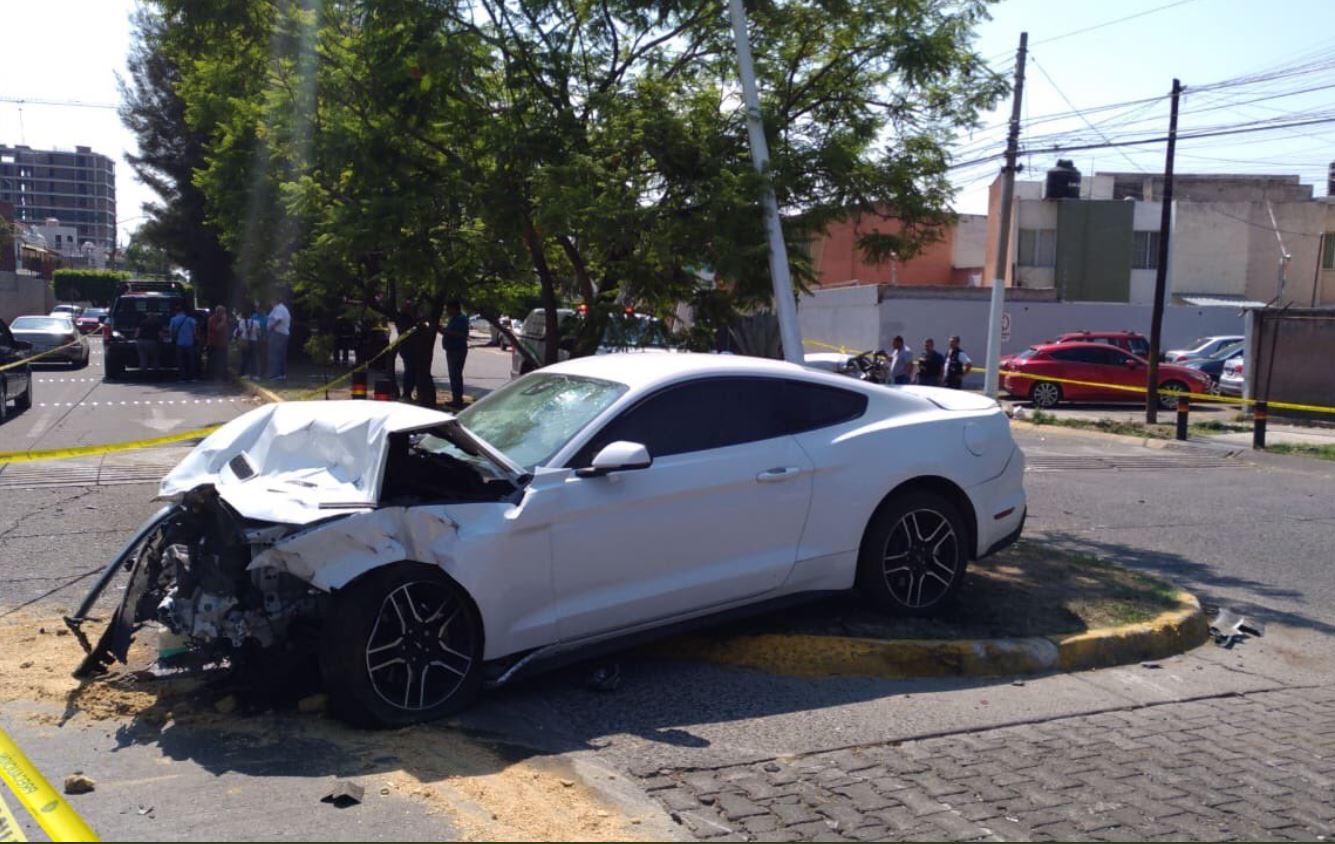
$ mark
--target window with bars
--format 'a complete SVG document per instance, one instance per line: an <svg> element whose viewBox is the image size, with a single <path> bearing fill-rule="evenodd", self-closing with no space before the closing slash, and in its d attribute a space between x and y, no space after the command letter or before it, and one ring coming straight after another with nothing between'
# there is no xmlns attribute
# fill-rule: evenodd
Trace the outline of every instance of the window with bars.
<svg viewBox="0 0 1335 844"><path fill-rule="evenodd" d="M1131 265L1133 269L1157 269L1160 237L1158 231L1135 231L1133 235L1133 252Z"/></svg>
<svg viewBox="0 0 1335 844"><path fill-rule="evenodd" d="M1018 265L1034 267L1055 267L1056 229L1028 229L1020 228L1018 239Z"/></svg>
<svg viewBox="0 0 1335 844"><path fill-rule="evenodd" d="M1323 270L1328 270L1335 269L1335 232L1326 232L1322 238L1323 244L1321 266Z"/></svg>

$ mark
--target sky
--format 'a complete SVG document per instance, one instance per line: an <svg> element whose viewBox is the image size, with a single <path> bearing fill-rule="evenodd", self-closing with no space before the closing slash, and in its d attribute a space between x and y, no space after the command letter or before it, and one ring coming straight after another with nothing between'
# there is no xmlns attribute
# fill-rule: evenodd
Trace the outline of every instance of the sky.
<svg viewBox="0 0 1335 844"><path fill-rule="evenodd" d="M978 28L977 51L999 70L1011 74L1020 33L1028 31L1030 48L1022 108L1021 144L1038 147L1163 135L1168 123L1167 93L1175 76L1184 84L1180 133L1279 117L1294 120L1335 118L1335 3L1330 0L1063 0L1003 0L992 7L992 19ZM0 0L6 73L0 75L0 143L25 143L35 148L67 148L84 145L116 158L118 224L122 245L142 222L141 205L155 198L135 177L124 156L136 146L112 108L12 103L9 99L50 100L114 106L119 100L115 74L124 74L134 0ZM1179 140L1177 172L1298 174L1324 196L1327 168L1335 158L1335 122L1240 135ZM1082 171L1162 171L1164 144L1024 156L1022 178L1039 179L1058 157L1070 157ZM954 152L959 163L1001 153L1011 104L1005 101L984 118L985 129L962 136ZM954 170L957 211L984 214L988 186L1000 163L986 161ZM1193 90L1270 68L1327 61L1286 78L1243 86ZM1144 100L1121 108L1101 107Z"/></svg>

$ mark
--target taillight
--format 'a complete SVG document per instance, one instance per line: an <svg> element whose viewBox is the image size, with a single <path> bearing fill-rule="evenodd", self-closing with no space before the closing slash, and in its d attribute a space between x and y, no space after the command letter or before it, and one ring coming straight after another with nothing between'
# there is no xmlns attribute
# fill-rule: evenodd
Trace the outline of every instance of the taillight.
<svg viewBox="0 0 1335 844"><path fill-rule="evenodd" d="M109 322L101 325L102 333L103 343L110 342L112 335L112 328Z"/></svg>

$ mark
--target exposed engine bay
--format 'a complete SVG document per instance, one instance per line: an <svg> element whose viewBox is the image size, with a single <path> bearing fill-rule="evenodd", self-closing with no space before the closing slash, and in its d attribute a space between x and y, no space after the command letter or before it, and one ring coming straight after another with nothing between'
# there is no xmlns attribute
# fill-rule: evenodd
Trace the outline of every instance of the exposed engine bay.
<svg viewBox="0 0 1335 844"><path fill-rule="evenodd" d="M425 503L502 501L518 492L515 484L486 471L487 466L428 430L389 434L380 505L364 502L324 502L318 519L297 525L244 518L212 484L197 485L150 519L111 562L78 611L65 620L89 654L75 673L82 677L105 672L114 660L125 661L135 633L145 622L155 622L180 639L197 661L216 661L288 644L298 624L308 632L317 632L329 594L300 577L263 563L252 566L254 559L286 539L380 507L402 507ZM81 629L98 597L121 570L130 572L123 599L97 644L91 646ZM289 476L284 485L302 484Z"/></svg>

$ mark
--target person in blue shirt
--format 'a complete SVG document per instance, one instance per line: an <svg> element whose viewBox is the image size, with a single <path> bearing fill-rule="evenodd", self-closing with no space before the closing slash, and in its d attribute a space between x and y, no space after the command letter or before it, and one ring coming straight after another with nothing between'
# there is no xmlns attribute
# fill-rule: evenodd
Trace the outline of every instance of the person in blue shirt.
<svg viewBox="0 0 1335 844"><path fill-rule="evenodd" d="M449 318L443 331L442 346L446 353L447 367L452 397L451 407L458 409L463 406L464 384L463 372L468 350L468 342L470 330L469 320L462 312L461 301L452 299L445 307Z"/></svg>
<svg viewBox="0 0 1335 844"><path fill-rule="evenodd" d="M196 322L184 309L182 303L178 302L173 307L174 314L168 325L168 334L176 350L178 378L183 381L194 381L197 376L195 369Z"/></svg>

